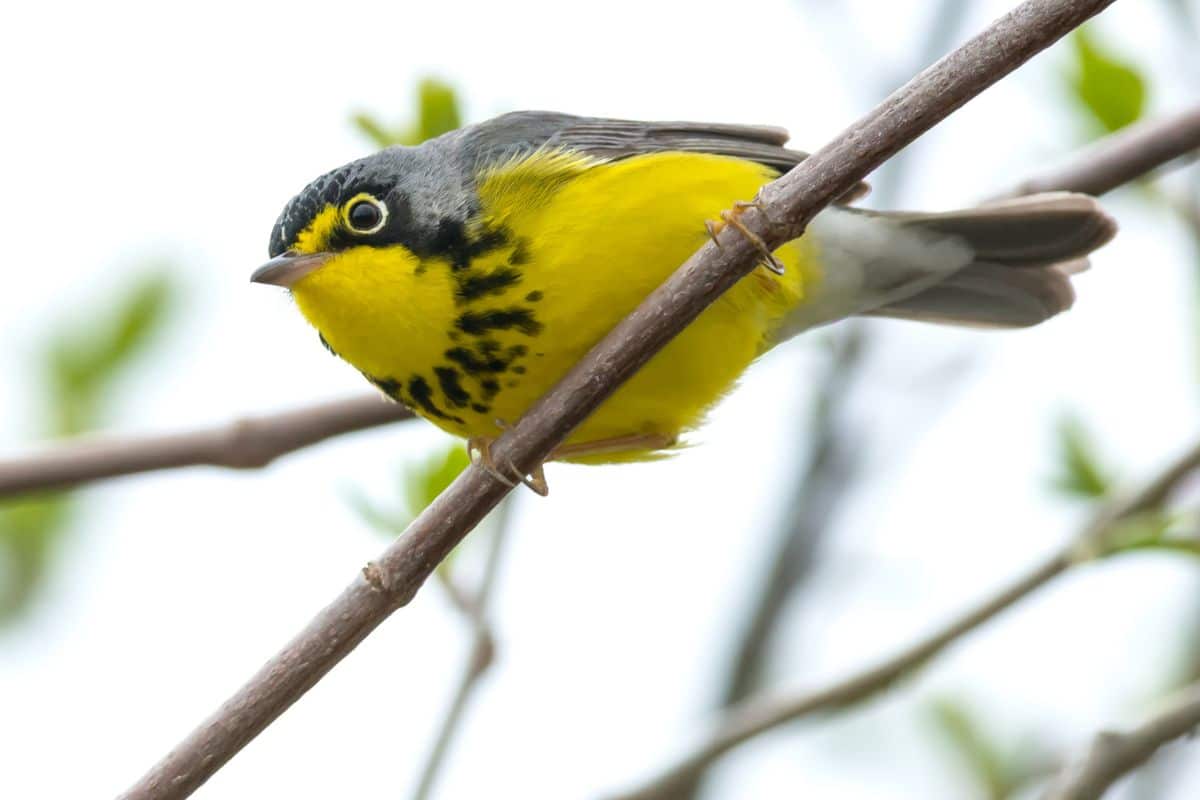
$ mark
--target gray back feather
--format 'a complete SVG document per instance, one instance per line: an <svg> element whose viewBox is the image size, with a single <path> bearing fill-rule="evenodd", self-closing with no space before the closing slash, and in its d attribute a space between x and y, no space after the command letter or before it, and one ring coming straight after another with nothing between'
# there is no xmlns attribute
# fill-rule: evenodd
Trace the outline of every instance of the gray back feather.
<svg viewBox="0 0 1200 800"><path fill-rule="evenodd" d="M563 148L602 158L617 159L662 152L694 152L730 156L760 163L781 173L786 172L806 158L809 154L784 147L788 139L788 132L780 127L688 122L648 122L582 117L552 112L523 111L506 114L449 135L457 137L462 156L473 170L542 148ZM848 198L864 195L868 188L862 183Z"/></svg>

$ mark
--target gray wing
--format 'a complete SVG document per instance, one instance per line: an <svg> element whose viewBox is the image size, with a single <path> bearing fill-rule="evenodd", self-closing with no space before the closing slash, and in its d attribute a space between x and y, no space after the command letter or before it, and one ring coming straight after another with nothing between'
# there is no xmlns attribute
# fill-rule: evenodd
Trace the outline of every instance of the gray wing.
<svg viewBox="0 0 1200 800"><path fill-rule="evenodd" d="M807 157L807 153L786 148L787 131L779 127L685 122L646 122L580 117L550 112L525 111L509 113L462 131L461 145L473 168L502 161L544 147L562 147L605 158L616 159L651 153L673 151L712 153L751 160L784 173ZM845 201L862 196L870 189L862 184L846 196Z"/></svg>

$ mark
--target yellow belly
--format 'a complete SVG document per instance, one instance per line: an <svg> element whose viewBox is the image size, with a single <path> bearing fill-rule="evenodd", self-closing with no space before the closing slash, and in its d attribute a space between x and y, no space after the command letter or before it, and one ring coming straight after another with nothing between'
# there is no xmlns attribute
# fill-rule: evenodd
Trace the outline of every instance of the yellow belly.
<svg viewBox="0 0 1200 800"><path fill-rule="evenodd" d="M555 162L546 168L571 173L557 182L527 163L493 173L480 182L484 228L502 232L501 243L475 258L466 277L447 261L428 260L415 267L385 271L367 247L350 251L339 269L323 268L293 289L301 309L337 353L383 386L440 427L460 436L497 436L497 420L514 421L592 346L707 240L705 223L738 200L750 199L776 173L753 162L704 154L663 153L609 163ZM773 328L815 280L814 257L802 239L776 251L787 268L783 277L758 269L723 296L592 415L567 441L578 443L645 433L674 437L696 426L763 349ZM645 451L579 460L608 461L652 457ZM369 289L360 288L368 272L374 280Z"/></svg>

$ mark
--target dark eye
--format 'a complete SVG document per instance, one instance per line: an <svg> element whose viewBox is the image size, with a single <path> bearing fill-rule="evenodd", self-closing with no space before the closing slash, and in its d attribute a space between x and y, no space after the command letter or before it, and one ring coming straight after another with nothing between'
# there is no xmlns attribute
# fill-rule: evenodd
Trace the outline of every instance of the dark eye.
<svg viewBox="0 0 1200 800"><path fill-rule="evenodd" d="M361 234L373 234L382 228L386 217L386 207L377 199L368 195L364 195L352 200L347 208L346 215L347 225L355 232Z"/></svg>

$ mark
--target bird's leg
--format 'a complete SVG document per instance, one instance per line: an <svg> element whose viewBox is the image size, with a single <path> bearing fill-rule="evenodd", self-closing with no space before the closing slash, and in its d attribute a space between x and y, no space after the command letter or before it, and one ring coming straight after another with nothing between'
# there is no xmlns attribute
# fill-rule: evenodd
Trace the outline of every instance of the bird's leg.
<svg viewBox="0 0 1200 800"><path fill-rule="evenodd" d="M725 223L710 219L705 221L705 226L710 238L719 249L721 246L717 238L719 234L725 227Z"/></svg>
<svg viewBox="0 0 1200 800"><path fill-rule="evenodd" d="M751 201L736 201L732 210L723 210L720 215L721 221L706 220L705 225L710 237L719 246L717 239L718 234L728 225L733 227L737 230L759 250L763 257L762 266L777 275L782 275L786 272L784 265L774 254L763 240L739 220L748 208L757 208L765 214L764 207L761 201L757 197Z"/></svg>
<svg viewBox="0 0 1200 800"><path fill-rule="evenodd" d="M477 465L499 481L511 487L523 484L539 495L548 496L548 485L545 478L543 466L539 464L530 475L525 475L510 462L501 464L495 460L491 452L491 446L495 441L495 437L470 437L467 442L468 455L471 463Z"/></svg>
<svg viewBox="0 0 1200 800"><path fill-rule="evenodd" d="M495 437L470 437L466 444L468 457L471 464L479 466L495 478L511 487L515 487L519 482L500 470L491 453L491 445L495 442Z"/></svg>
<svg viewBox="0 0 1200 800"><path fill-rule="evenodd" d="M653 433L640 433L562 445L552 451L548 460L566 460L601 455L619 454L631 451L663 449L674 444L676 440L675 436Z"/></svg>
<svg viewBox="0 0 1200 800"><path fill-rule="evenodd" d="M669 447L676 442L676 436L654 433L639 433L561 445L553 450L546 461L559 461L647 450L657 450ZM511 463L500 463L492 456L491 447L496 437L470 437L467 442L467 448L471 463L478 466L503 483L511 487L523 484L541 496L547 496L549 491L544 472L544 464L540 464L528 475L524 475ZM508 426L498 420L497 424L503 429Z"/></svg>

